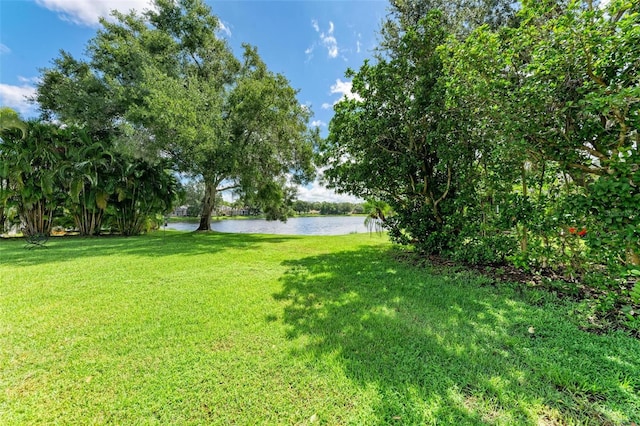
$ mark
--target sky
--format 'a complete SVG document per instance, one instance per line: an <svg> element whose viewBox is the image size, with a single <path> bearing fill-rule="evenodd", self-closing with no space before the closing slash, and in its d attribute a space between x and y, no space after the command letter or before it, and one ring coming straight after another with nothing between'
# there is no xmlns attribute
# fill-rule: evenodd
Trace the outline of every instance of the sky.
<svg viewBox="0 0 640 426"><path fill-rule="evenodd" d="M350 96L351 83L344 75L347 68L358 69L364 60L373 56L373 50L377 44L380 25L387 12L387 0L223 0L205 0L222 24L220 35L226 39L240 58L242 42L254 45L270 70L286 75L294 89L299 89L298 100L310 107L314 114L310 124L319 127L323 136L327 135L327 126L333 114L333 105L344 96ZM77 58L82 58L87 44L99 27L99 17L108 17L112 8L125 12L134 9L141 11L149 7L148 0L0 0L0 106L9 106L26 118L37 117L37 107L28 103L25 98L34 94L34 85L44 68L50 67L62 49ZM298 198L305 201L359 201L348 194L337 194L316 182L300 189Z"/></svg>

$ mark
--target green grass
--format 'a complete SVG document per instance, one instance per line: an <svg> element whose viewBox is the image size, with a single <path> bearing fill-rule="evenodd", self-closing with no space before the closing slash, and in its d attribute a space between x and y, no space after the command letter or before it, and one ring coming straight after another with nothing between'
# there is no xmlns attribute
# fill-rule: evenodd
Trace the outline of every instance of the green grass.
<svg viewBox="0 0 640 426"><path fill-rule="evenodd" d="M163 232L136 238L51 238L46 249L25 250L22 239L0 240L0 424L314 424L629 424L640 422L640 342L619 332L599 336L581 331L569 314L574 306L549 295L508 286L493 287L486 279L464 272L437 273L395 261L386 238L361 234L333 237L303 237Z"/></svg>

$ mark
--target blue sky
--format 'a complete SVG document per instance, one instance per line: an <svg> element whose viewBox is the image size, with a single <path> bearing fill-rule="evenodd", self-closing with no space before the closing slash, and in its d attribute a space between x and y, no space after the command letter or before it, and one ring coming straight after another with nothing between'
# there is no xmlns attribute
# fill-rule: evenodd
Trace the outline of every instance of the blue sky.
<svg viewBox="0 0 640 426"><path fill-rule="evenodd" d="M318 1L296 0L283 1L267 0L206 0L223 25L221 33L240 56L240 44L244 42L257 46L259 53L272 71L284 74L299 92L299 101L310 106L314 113L313 124L320 126L323 136L333 113L332 105L341 98L350 94L350 81L343 76L348 67L356 69L369 57L377 43L377 32L389 4L383 0L324 0ZM148 0L1 0L0 5L0 105L15 108L25 119L37 115L36 109L25 101L25 96L33 95L33 86L42 68L49 67L61 48L77 57L82 57L87 41L94 36L100 16L108 16L111 9L127 10L148 8ZM300 189L299 197L306 200L351 201L352 197L339 196L316 184Z"/></svg>

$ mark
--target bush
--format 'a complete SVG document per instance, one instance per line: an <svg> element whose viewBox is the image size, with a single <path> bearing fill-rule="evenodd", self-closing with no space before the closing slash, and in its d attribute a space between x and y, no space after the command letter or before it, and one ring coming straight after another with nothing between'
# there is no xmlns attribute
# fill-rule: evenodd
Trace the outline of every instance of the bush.
<svg viewBox="0 0 640 426"><path fill-rule="evenodd" d="M505 259L513 254L517 247L517 243L512 235L502 234L498 234L481 238L470 238L460 242L452 251L451 256L454 260L474 265L479 264L490 264L505 263Z"/></svg>

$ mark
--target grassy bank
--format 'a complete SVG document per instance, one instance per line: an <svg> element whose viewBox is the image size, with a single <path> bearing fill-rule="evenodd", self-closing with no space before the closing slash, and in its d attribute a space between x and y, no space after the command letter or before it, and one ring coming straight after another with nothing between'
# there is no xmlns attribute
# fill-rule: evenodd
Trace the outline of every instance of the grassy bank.
<svg viewBox="0 0 640 426"><path fill-rule="evenodd" d="M580 331L570 316L572 304L539 292L487 285L487 280L464 272L435 273L395 261L386 238L361 234L334 237L303 237L166 232L133 238L51 238L47 249L25 250L20 239L0 240L0 424L60 423L167 424L431 424L629 424L640 422L640 342L621 333L597 335Z"/></svg>

